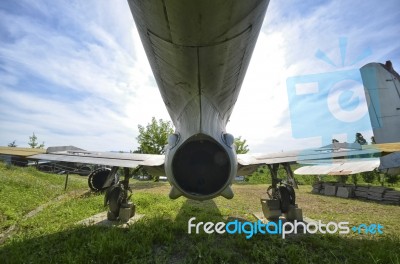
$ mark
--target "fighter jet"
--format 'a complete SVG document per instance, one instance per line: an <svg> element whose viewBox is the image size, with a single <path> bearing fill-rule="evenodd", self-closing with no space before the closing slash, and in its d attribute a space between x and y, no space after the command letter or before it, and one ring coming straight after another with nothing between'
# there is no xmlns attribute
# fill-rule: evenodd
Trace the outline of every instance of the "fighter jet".
<svg viewBox="0 0 400 264"><path fill-rule="evenodd" d="M165 155L158 155L115 153L52 149L47 149L47 153L34 155L28 158L48 160L101 164L112 166L112 170L99 170L92 173L90 180L93 188L108 189L107 199L114 216L118 216L118 210L121 205L120 194L126 198L129 178L127 174L121 185L115 175L118 167L131 168L141 166L154 175L166 175L171 185L170 198L175 199L181 196L197 200L206 200L221 196L229 199L234 196L231 186L235 176L249 174L259 166L268 164L273 176L273 191L286 193L279 196L283 203L287 203L293 188L277 187L277 170L280 165L284 166L290 179L293 179L289 163L303 160L329 158L380 152L372 149L334 147L327 149L299 151L264 155L236 155L234 145L234 136L226 132L226 127L239 95L242 83L252 55L269 2L268 0L218 0L168 1L154 0L148 1L128 0L129 5L146 54L162 97L176 130L168 139Z"/></svg>

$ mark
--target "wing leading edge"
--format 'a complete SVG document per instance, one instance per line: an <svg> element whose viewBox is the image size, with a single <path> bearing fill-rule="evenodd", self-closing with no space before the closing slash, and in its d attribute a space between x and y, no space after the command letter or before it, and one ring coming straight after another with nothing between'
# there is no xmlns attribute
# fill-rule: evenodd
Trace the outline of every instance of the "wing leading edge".
<svg viewBox="0 0 400 264"><path fill-rule="evenodd" d="M283 152L267 154L238 154L239 174L242 173L244 174L249 171L258 166L266 164L295 163L305 163L312 164L316 161L324 160L326 162L332 164L318 165L320 169L315 169L315 171L327 171L331 174L342 171L339 175L343 175L343 171L354 171L353 173L361 172L359 170L367 171L379 166L379 159L365 160L359 159L356 161L351 161L351 158L355 158L369 156L375 154L379 154L383 155L395 152L400 151L400 143L390 143L362 146L358 144L340 143L336 143L321 148L309 149L294 151ZM342 163L333 162L336 158L350 158L350 160L340 162ZM364 167L359 167L357 166L363 164ZM300 174L297 169L295 174ZM356 163L357 161L364 163ZM358 168L351 168L355 166ZM320 172L317 174L324 174ZM306 166L310 168L312 166Z"/></svg>
<svg viewBox="0 0 400 264"><path fill-rule="evenodd" d="M0 147L0 155L7 155L12 156L27 157L36 154L41 154L47 152L43 149L29 148L11 147Z"/></svg>
<svg viewBox="0 0 400 264"><path fill-rule="evenodd" d="M328 164L322 164L310 166L305 166L298 169L294 171L295 174L304 175L349 175L363 172L372 171L377 168L380 164L380 158L364 158L366 159L346 160L342 160L339 162L335 162Z"/></svg>
<svg viewBox="0 0 400 264"><path fill-rule="evenodd" d="M46 154L38 154L27 157L30 159L42 160L71 162L93 164L102 165L134 168L138 166L158 167L164 165L164 155L147 154L125 153L101 152L88 151L80 150L71 150L53 151L48 149Z"/></svg>

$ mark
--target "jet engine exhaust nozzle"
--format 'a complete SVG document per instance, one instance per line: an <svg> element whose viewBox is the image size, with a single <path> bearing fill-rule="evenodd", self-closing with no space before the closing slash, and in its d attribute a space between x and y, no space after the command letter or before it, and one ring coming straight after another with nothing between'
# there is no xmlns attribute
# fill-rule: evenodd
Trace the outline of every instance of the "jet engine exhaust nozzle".
<svg viewBox="0 0 400 264"><path fill-rule="evenodd" d="M184 192L190 195L199 196L211 196L216 193L220 192L227 186L227 182L230 180L231 168L231 161L228 153L220 144L211 138L205 138L207 139L189 140L180 147L176 152L172 161L172 169L175 181L179 188Z"/></svg>

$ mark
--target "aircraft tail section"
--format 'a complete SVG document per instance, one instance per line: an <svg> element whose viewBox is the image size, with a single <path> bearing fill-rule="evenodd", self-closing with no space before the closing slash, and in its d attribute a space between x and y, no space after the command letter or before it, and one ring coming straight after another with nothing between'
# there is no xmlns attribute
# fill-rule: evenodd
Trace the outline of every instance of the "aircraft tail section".
<svg viewBox="0 0 400 264"><path fill-rule="evenodd" d="M375 140L376 143L385 143L400 142L400 75L394 70L390 61L387 61L386 64L376 63L370 63L362 67L360 70L364 86L364 90L367 98L368 109Z"/></svg>
<svg viewBox="0 0 400 264"><path fill-rule="evenodd" d="M375 63L370 63L364 66L360 69L367 101L369 114L373 131L375 142L379 144L382 143L389 143L400 142L400 75L394 70L391 62L388 60L385 64ZM394 152L380 158L380 164L379 169L388 173L396 175L400 172L400 152Z"/></svg>

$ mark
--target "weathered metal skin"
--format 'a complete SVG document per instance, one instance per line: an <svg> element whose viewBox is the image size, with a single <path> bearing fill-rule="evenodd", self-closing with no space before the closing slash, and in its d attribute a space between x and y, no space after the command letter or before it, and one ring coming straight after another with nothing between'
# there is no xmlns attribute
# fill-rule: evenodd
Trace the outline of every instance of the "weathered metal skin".
<svg viewBox="0 0 400 264"><path fill-rule="evenodd" d="M400 83L399 76L392 66L389 67L383 64L377 63L369 63L360 68L360 71L364 86L364 90L367 100L369 114L375 140L377 144L386 143L400 142ZM391 65L390 61L386 62Z"/></svg>
<svg viewBox="0 0 400 264"><path fill-rule="evenodd" d="M168 0L150 1L128 0L139 33L162 97L176 129L176 134L171 137L166 154L165 164L166 174L173 187L170 194L171 199L181 195L198 200L210 199L219 195L229 198L234 197L229 187L237 171L237 160L230 134L226 136L226 126L238 96L265 14L269 0L210 0L176 1ZM207 163L206 158L202 159L202 155L222 157L226 162L223 169L216 167L224 175L218 176L218 188L194 188L194 179L185 181L183 176L175 177L178 170L176 166L181 166L180 173L187 172L187 178L196 177L199 184L205 186L214 179L207 173L189 173L187 166L193 166L199 160ZM204 150L204 145L192 143L194 141L202 141L210 148L208 152ZM178 155L182 161L177 160L176 154L182 152L186 155ZM191 155L197 159L191 162L187 155ZM191 150L179 150L190 145ZM180 162L188 163L183 166ZM211 166L217 166L218 162Z"/></svg>

